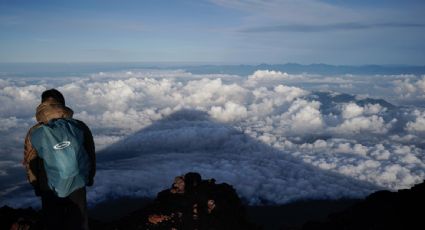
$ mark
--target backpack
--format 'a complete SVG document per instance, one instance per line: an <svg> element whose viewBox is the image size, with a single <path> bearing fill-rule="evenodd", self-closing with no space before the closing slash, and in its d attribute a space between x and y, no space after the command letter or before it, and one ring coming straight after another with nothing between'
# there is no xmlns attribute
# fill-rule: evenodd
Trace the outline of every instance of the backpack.
<svg viewBox="0 0 425 230"><path fill-rule="evenodd" d="M87 185L89 176L90 164L89 157L84 147L84 127L79 121L72 119L54 119L42 125L33 131L31 135L31 143L37 151L39 157L43 159L44 167L47 175L48 185L53 192L59 197L66 197L74 191Z"/></svg>

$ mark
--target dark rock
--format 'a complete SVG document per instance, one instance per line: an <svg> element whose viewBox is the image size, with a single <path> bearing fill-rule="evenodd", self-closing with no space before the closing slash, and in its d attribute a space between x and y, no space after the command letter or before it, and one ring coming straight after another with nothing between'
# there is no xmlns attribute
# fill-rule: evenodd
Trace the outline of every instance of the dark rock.
<svg viewBox="0 0 425 230"><path fill-rule="evenodd" d="M424 182L409 189L400 190L396 192L380 191L374 193L370 195L363 201L341 212L330 215L327 221L323 222L310 222L304 225L302 229L306 230L329 229L348 229L346 230L356 229L423 229L425 225L423 221L423 215L422 208L425 207L425 182Z"/></svg>
<svg viewBox="0 0 425 230"><path fill-rule="evenodd" d="M183 176L176 177L174 182L171 188L159 192L156 198L151 205L141 210L135 212L113 224L115 229L196 229L200 230L229 229L256 229L256 226L248 222L245 214L245 210L239 197L233 187L225 183L220 184L216 184L214 179L206 180L202 180L198 173L188 173Z"/></svg>
<svg viewBox="0 0 425 230"><path fill-rule="evenodd" d="M31 208L21 209L14 209L7 206L3 206L5 207L0 208L0 229L6 229L4 230L15 229L27 229L31 230L42 229L41 221L41 214L37 211Z"/></svg>
<svg viewBox="0 0 425 230"><path fill-rule="evenodd" d="M177 177L171 188L159 192L155 200L151 202L144 201L145 206L115 221L111 220L102 222L90 219L90 229L115 230L126 229L205 229L209 230L220 229L258 229L257 225L251 224L245 212L245 208L233 187L225 183L217 184L214 179L204 180L196 173L190 173L185 176ZM323 221L309 221L300 228L296 222L285 224L276 220L274 226L266 226L271 229L299 229L310 230L325 229L330 230L343 229L347 230L356 229L423 229L424 227L422 207L425 207L425 182L408 189L400 190L396 192L384 191L378 191L342 211L330 215ZM31 208L21 209L15 209L5 206L0 209L0 229L28 229L32 230L42 229L41 212ZM286 209L276 207L260 207L262 215L256 214L257 217L268 219L276 219L279 215L292 216L291 218L296 219L297 215L308 216L307 209L321 207L324 213L332 201L322 201L315 205L314 200L301 204L285 205ZM277 215L271 215L266 212L271 212ZM280 211L286 210L286 214ZM299 223L305 223L302 219Z"/></svg>

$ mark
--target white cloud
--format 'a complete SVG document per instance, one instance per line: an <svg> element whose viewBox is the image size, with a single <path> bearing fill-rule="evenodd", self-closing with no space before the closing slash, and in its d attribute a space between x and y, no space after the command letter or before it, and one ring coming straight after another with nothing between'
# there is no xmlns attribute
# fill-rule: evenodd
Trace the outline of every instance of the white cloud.
<svg viewBox="0 0 425 230"><path fill-rule="evenodd" d="M420 78L413 76L407 75L400 79L394 80L393 83L395 85L394 92L398 94L400 98L405 99L421 99L425 98L425 76L421 76Z"/></svg>
<svg viewBox="0 0 425 230"><path fill-rule="evenodd" d="M0 88L3 88L9 85L9 81L2 79L0 79Z"/></svg>
<svg viewBox="0 0 425 230"><path fill-rule="evenodd" d="M2 118L0 116L0 131L6 131L11 128L16 127L18 125L18 121L16 117Z"/></svg>
<svg viewBox="0 0 425 230"><path fill-rule="evenodd" d="M351 103L343 104L342 107L342 118L347 119L353 118L364 114L369 115L378 114L387 110L387 109L383 107L379 104L367 104L363 107L356 104L357 103L349 102Z"/></svg>
<svg viewBox="0 0 425 230"><path fill-rule="evenodd" d="M96 143L97 151L101 150L110 145L117 142L124 138L121 136L103 135L95 135L94 138L94 142Z"/></svg>
<svg viewBox="0 0 425 230"><path fill-rule="evenodd" d="M248 92L246 89L236 84L224 84L220 78L214 79L207 79L206 78L199 80L193 80L184 85L181 92L181 96L184 97L184 101L186 105L194 106L205 105L212 105L223 104L229 101L233 101L237 103L240 103L244 101Z"/></svg>
<svg viewBox="0 0 425 230"><path fill-rule="evenodd" d="M364 108L364 111L366 115L378 114L383 112L387 111L387 108L383 107L379 104L372 104L368 103L370 104L366 104Z"/></svg>
<svg viewBox="0 0 425 230"><path fill-rule="evenodd" d="M320 103L316 101L309 102L304 100L296 100L289 108L287 112L281 116L286 119L289 124L290 124L291 130L297 133L309 134L318 130L322 128L323 124L323 120L321 114L319 110L320 107Z"/></svg>
<svg viewBox="0 0 425 230"><path fill-rule="evenodd" d="M423 93L425 93L425 76L422 76L422 78L418 80L415 84L419 90Z"/></svg>
<svg viewBox="0 0 425 230"><path fill-rule="evenodd" d="M364 108L357 105L358 104L352 103L348 103L350 104L346 104L343 106L342 113L343 118L347 119L351 118L356 117L363 114L364 110Z"/></svg>
<svg viewBox="0 0 425 230"><path fill-rule="evenodd" d="M297 87L284 86L279 84L272 89L274 90L269 90L268 88L261 86L252 90L251 98L253 98L253 102L249 106L249 110L251 114L256 117L260 117L278 112L280 112L280 108L287 106L296 99L309 94L309 92Z"/></svg>
<svg viewBox="0 0 425 230"><path fill-rule="evenodd" d="M346 120L340 125L334 129L336 132L350 134L358 134L362 132L368 132L378 134L384 134L388 132L388 130L391 126L391 124L385 124L384 120L383 118L379 116L373 115L374 116L366 117L362 116L349 119Z"/></svg>
<svg viewBox="0 0 425 230"><path fill-rule="evenodd" d="M67 103L75 112L75 117L87 123L93 132L97 148L105 157L118 152L111 162L100 162L95 187L88 193L93 203L111 196L152 196L162 189L168 186L174 176L189 171L200 171L206 177L214 177L221 181L233 184L242 196L254 203L264 199L279 203L305 198L337 198L347 196L359 197L379 188L396 189L408 187L425 179L424 151L421 147L425 142L425 111L419 107L387 107L386 103L371 100L364 92L377 93L377 98L394 100L394 89L412 98L419 98L423 88L424 77L414 81L405 76L342 76L333 78L315 75L293 75L271 70L256 71L251 76L215 75L198 75L180 71L131 70L111 73L105 72L86 77L45 79L41 80L9 79L0 81L0 124L1 139L0 162L13 160L17 162L21 159L23 136L34 121L33 116L42 91L54 86L64 93ZM10 175L17 175L17 169L7 168L0 173L0 182L12 180L9 187L15 188L22 180L10 179ZM30 201L31 193L6 193L9 201ZM352 84L350 88L338 92L340 84ZM329 91L316 91L326 82ZM379 85L379 90L372 91L369 85ZM348 90L355 95L344 94Z"/></svg>
<svg viewBox="0 0 425 230"><path fill-rule="evenodd" d="M5 87L0 90L0 104L3 106L0 106L0 116L16 116L17 113L20 116L26 116L34 114L36 106L40 103L41 99L40 95L43 91L47 89L45 86L39 85L34 85L20 86L10 85Z"/></svg>
<svg viewBox="0 0 425 230"><path fill-rule="evenodd" d="M289 78L289 74L280 72L281 71L260 70L258 70L248 77L249 80L278 80L287 79Z"/></svg>
<svg viewBox="0 0 425 230"><path fill-rule="evenodd" d="M417 90L415 86L415 85L410 82L410 79L406 79L402 80L398 80L394 81L395 85L396 85L395 92L401 96L399 97L406 98L411 97L416 91Z"/></svg>
<svg viewBox="0 0 425 230"><path fill-rule="evenodd" d="M386 147L382 144L377 144L372 150L370 154L370 156L377 160L389 160L390 156L391 156L391 152L385 148Z"/></svg>
<svg viewBox="0 0 425 230"><path fill-rule="evenodd" d="M295 99L308 94L309 93L302 89L297 87L292 87L283 85L279 85L274 88L274 92L278 95L274 95L278 97L277 100L282 99L283 99L286 101L291 101Z"/></svg>
<svg viewBox="0 0 425 230"><path fill-rule="evenodd" d="M415 110L411 113L415 116L414 121L411 121L407 122L405 129L410 132L425 132L425 111L424 111Z"/></svg>
<svg viewBox="0 0 425 230"><path fill-rule="evenodd" d="M244 106L234 103L230 101L225 103L224 108L220 106L214 106L211 108L210 115L217 120L225 122L238 121L247 117L247 110Z"/></svg>

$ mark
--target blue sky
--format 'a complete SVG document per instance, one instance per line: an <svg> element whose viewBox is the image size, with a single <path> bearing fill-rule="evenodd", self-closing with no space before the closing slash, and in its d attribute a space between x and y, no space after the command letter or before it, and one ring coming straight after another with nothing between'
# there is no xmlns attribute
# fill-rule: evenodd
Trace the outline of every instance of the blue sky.
<svg viewBox="0 0 425 230"><path fill-rule="evenodd" d="M176 1L154 0L139 1L133 0L114 0L92 1L85 0L61 1L46 1L0 0L0 62L193 62L247 64L296 62L304 64L317 63L358 65L363 64L394 64L425 65L425 1L415 0L398 1L394 0L349 1L333 0L272 0L268 1L254 0L184 0Z"/></svg>

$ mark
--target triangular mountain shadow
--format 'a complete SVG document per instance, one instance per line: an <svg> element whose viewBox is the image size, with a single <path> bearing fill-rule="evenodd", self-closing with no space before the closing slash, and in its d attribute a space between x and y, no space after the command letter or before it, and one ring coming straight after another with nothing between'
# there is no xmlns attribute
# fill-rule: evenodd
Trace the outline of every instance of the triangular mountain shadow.
<svg viewBox="0 0 425 230"><path fill-rule="evenodd" d="M152 197L171 184L170 178L191 171L197 171L206 178L214 178L220 182L225 182L233 185L241 197L245 199L250 203L262 204L273 203L284 203L305 198L314 199L336 199L346 197L362 197L382 188L367 182L354 179L350 177L318 168L297 159L288 153L272 147L251 137L229 125L212 120L206 112L194 110L185 109L174 113L109 146L98 153L98 172L95 190L96 196L103 195L108 196L143 196Z"/></svg>

